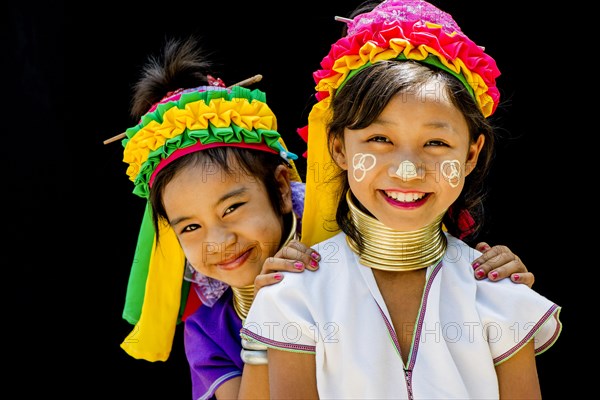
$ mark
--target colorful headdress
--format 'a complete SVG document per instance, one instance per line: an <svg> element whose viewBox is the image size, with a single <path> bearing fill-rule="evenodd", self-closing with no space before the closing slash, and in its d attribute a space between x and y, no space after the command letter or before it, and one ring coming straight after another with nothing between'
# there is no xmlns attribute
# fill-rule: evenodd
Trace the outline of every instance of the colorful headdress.
<svg viewBox="0 0 600 400"><path fill-rule="evenodd" d="M450 15L423 0L386 0L369 12L359 15L352 19L340 19L347 23L347 35L332 45L328 55L321 62L321 69L313 74L316 84L318 103L314 105L309 115L308 126L298 131L308 144L307 168L314 172L306 176L306 197L302 241L311 246L334 235L338 227L331 227L329 222L335 214L335 189L330 186L326 193L320 185L330 177L335 165L328 152L326 126L329 116L329 107L333 94L351 77L362 69L382 60L414 60L441 68L459 79L473 96L485 117L491 115L498 105L499 92L494 81L500 74L493 59L463 33Z"/></svg>
<svg viewBox="0 0 600 400"><path fill-rule="evenodd" d="M216 86L203 86L190 89L182 89L170 94L152 107L141 119L139 123L125 132L123 161L128 164L127 174L135 186L133 193L147 199L155 176L166 165L184 155L214 147L230 146L253 149L279 154L290 165L293 181L301 181L293 162L298 156L288 151L277 129L276 117L266 103L266 97L263 92L238 86L227 88L219 81ZM185 257L174 232L167 223L160 223L160 240L157 245L150 202L148 201L142 223L128 285L123 318L136 326L120 346L131 356L150 361L165 361L170 353L176 325L180 321L185 309L189 283L184 281Z"/></svg>

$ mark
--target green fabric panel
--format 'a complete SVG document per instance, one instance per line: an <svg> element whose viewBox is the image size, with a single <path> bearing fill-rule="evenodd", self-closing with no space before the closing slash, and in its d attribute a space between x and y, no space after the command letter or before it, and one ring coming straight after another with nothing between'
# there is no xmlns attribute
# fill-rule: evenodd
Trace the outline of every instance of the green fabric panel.
<svg viewBox="0 0 600 400"><path fill-rule="evenodd" d="M131 324L134 325L138 322L140 317L145 294L145 290L151 255L153 247L155 234L154 227L152 221L152 209L149 201L147 202L138 238L138 240L132 264L128 283L123 314L123 318Z"/></svg>

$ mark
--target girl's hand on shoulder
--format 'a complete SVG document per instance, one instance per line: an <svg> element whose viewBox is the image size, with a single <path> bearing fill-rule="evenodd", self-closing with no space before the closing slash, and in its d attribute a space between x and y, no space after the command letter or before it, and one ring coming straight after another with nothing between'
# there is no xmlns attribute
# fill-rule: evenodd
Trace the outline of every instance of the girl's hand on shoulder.
<svg viewBox="0 0 600 400"><path fill-rule="evenodd" d="M525 284L531 288L535 279L533 273L529 272L519 257L513 253L508 247L502 245L498 245L491 247L485 242L481 242L476 245L476 249L483 253L480 257L474 260L472 264L476 280L487 278L492 281L497 281L509 277L512 282Z"/></svg>
<svg viewBox="0 0 600 400"><path fill-rule="evenodd" d="M306 270L314 271L318 269L321 257L319 253L313 249L296 240L292 240L272 257L267 258L264 263L260 274L255 279L254 285L255 287L255 294L263 287L278 283L284 278L282 271L295 272L302 272Z"/></svg>

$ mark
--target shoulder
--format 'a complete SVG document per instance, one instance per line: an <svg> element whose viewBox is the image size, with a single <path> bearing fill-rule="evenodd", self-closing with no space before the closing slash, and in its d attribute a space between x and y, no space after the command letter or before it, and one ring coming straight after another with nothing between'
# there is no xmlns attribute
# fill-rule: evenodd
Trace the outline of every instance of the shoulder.
<svg viewBox="0 0 600 400"><path fill-rule="evenodd" d="M481 255L481 252L470 246L463 241L444 231L447 239L447 247L442 260L443 266L443 273L446 278L454 277L453 280L459 281L466 285L475 287L478 281L474 277L472 263L475 259Z"/></svg>
<svg viewBox="0 0 600 400"><path fill-rule="evenodd" d="M318 243L312 246L320 255L321 257L319 272L323 271L319 279L335 278L338 274L347 272L349 266L358 263L358 256L349 248L346 238L346 233L340 232L332 237L324 241Z"/></svg>
<svg viewBox="0 0 600 400"><path fill-rule="evenodd" d="M339 278L340 274L347 274L348 269L348 265L353 263L355 256L347 246L344 233L339 233L331 238L311 246L321 255L321 259L318 271L290 272L283 272L285 278L277 284L268 286L261 288L257 295L257 300L266 296L270 298L293 297L301 295L304 298L319 298L323 296L324 290L331 288L332 282Z"/></svg>
<svg viewBox="0 0 600 400"><path fill-rule="evenodd" d="M321 260L320 264L331 265L340 264L340 260L348 260L349 258L353 258L354 254L347 244L346 233L340 232L332 237L324 241L318 243L312 247L319 252L321 256Z"/></svg>
<svg viewBox="0 0 600 400"><path fill-rule="evenodd" d="M475 314L481 323L491 348L495 363L499 363L509 357L517 351L534 336L536 337L536 354L553 344L558 336L562 327L559 318L560 306L526 285L514 283L507 278L493 283L487 279L479 280L474 278L471 264L481 253L460 240L447 234L448 248L444 259L441 277L446 302L450 303L450 298L456 298L457 304L472 304Z"/></svg>
<svg viewBox="0 0 600 400"><path fill-rule="evenodd" d="M470 246L462 240L457 238L446 232L444 232L447 239L447 247L445 256L445 260L456 262L461 262L469 264L475 259L481 255L482 253L476 249Z"/></svg>

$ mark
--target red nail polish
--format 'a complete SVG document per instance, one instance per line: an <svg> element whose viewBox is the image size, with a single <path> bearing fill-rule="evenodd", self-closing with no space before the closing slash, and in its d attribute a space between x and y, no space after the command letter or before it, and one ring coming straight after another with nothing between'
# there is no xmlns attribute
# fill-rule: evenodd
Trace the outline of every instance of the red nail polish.
<svg viewBox="0 0 600 400"><path fill-rule="evenodd" d="M513 280L515 281L519 281L520 277L519 274L513 274Z"/></svg>
<svg viewBox="0 0 600 400"><path fill-rule="evenodd" d="M279 281L283 279L283 275L280 273L276 273L274 276L275 279Z"/></svg>
<svg viewBox="0 0 600 400"><path fill-rule="evenodd" d="M496 271L492 271L494 272L491 272L491 275L494 280L498 278L498 273Z"/></svg>
<svg viewBox="0 0 600 400"><path fill-rule="evenodd" d="M312 267L316 267L318 266L318 262L314 260L312 260L311 259L310 264Z"/></svg>
<svg viewBox="0 0 600 400"><path fill-rule="evenodd" d="M300 262L298 261L294 263L294 267L299 270L301 270L303 267L304 266L302 262Z"/></svg>
<svg viewBox="0 0 600 400"><path fill-rule="evenodd" d="M320 256L317 252L313 251L311 254L311 258L313 258L313 259L318 261L319 259L320 261Z"/></svg>
<svg viewBox="0 0 600 400"><path fill-rule="evenodd" d="M472 267L474 270L477 269L480 265L481 264L477 262L473 264Z"/></svg>
<svg viewBox="0 0 600 400"><path fill-rule="evenodd" d="M485 272L481 269L480 269L476 271L476 276L480 278L483 278L485 276Z"/></svg>

